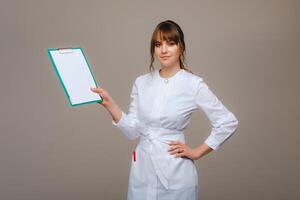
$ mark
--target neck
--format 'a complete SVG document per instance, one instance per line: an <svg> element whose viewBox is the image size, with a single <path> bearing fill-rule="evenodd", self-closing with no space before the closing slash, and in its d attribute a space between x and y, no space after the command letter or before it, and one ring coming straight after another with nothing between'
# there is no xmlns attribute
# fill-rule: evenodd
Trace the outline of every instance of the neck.
<svg viewBox="0 0 300 200"><path fill-rule="evenodd" d="M174 75L181 69L179 65L177 65L173 67L167 67L161 66L161 68L159 72L161 76L161 77L166 78L170 77Z"/></svg>

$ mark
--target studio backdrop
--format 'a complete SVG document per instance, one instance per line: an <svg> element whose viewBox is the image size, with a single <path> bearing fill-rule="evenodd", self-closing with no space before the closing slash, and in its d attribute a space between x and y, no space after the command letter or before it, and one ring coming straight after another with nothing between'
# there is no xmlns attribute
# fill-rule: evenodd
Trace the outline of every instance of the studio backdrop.
<svg viewBox="0 0 300 200"><path fill-rule="evenodd" d="M138 141L129 141L112 123L111 117L105 109L98 104L89 104L76 107L70 107L47 55L47 48L66 47L82 47L98 83L109 92L122 109L127 113L130 100L130 91L136 77L149 72L151 35L156 25L163 20L171 19L179 24L185 33L188 68L206 81L210 88L239 120L239 127L235 134L218 150L211 153L195 162L199 175L199 197L204 200L233 200L237 199L250 200L262 199L267 200L296 199L300 197L300 181L299 172L300 166L298 145L300 137L299 131L300 95L299 67L300 61L300 2L291 0L245 0L211 1L207 0L195 1L142 1L134 0L112 1L98 0L80 1L54 0L50 1L30 0L0 0L0 88L1 92L0 109L0 200L97 200L101 199L121 200L126 199L129 171L132 153ZM199 110L193 114L191 123L185 132L188 145L194 147L204 142L211 130L211 126L205 114Z"/></svg>

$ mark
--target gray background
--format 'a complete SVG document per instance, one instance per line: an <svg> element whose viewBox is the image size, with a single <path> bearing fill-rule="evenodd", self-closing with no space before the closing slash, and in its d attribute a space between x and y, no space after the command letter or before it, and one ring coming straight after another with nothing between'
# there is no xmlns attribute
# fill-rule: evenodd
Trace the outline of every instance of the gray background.
<svg viewBox="0 0 300 200"><path fill-rule="evenodd" d="M136 76L148 72L149 59L149 43L152 31L161 20L172 19L182 27L186 37L188 66L193 72L202 77L219 98L237 117L240 123L236 133L219 151L215 151L195 162L199 173L200 197L207 200L260 199L295 199L300 196L299 168L300 164L297 146L299 142L299 112L300 16L300 2L290 0L208 1L95 1L68 1L62 0L40 1L8 1L0 0L0 87L1 91L0 118L0 200L67 200L125 199L131 155L137 141L128 141L117 128L112 126L110 116L98 103L74 108L69 105L47 56L47 47L81 46L84 50L97 80L101 86L108 90L123 110L127 112L131 87ZM186 131L188 144L193 147L203 142L210 132L210 123L202 111L194 112L191 124Z"/></svg>

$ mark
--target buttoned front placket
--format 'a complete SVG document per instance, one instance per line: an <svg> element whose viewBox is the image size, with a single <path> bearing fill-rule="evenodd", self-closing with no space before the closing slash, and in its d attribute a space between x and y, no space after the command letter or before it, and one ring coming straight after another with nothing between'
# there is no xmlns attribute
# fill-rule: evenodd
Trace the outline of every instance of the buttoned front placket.
<svg viewBox="0 0 300 200"><path fill-rule="evenodd" d="M155 120L156 118L157 126L158 124L161 128L161 123L160 119L162 114L162 111L166 103L169 96L170 90L172 83L170 79L165 79L159 78L158 85L158 89L159 91L157 97L155 98L153 106L151 115L152 115Z"/></svg>

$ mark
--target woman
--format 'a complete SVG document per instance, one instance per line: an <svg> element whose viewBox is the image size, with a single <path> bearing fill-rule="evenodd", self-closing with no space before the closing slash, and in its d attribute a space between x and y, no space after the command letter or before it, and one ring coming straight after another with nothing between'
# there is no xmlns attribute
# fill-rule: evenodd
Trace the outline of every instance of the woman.
<svg viewBox="0 0 300 200"><path fill-rule="evenodd" d="M133 85L129 110L127 114L122 111L107 91L102 88L92 88L91 90L99 94L103 99L102 106L104 106L111 115L113 119L112 123L119 128L130 139L141 138L134 152L131 165L127 198L130 200L142 200L151 199L164 200L168 199L177 200L194 200L198 199L198 175L193 161L198 159L210 152L217 149L233 134L237 127L238 123L236 118L218 99L211 91L201 77L193 74L184 66L185 52L185 48L184 35L180 27L174 21L168 20L158 24L153 33L151 43L151 56L150 73L137 77ZM191 148L185 144L184 134L183 133L190 121L192 113L199 108L202 109L208 117L213 127L211 133L204 143L195 148ZM156 58L161 65L159 70L154 69L153 63Z"/></svg>

